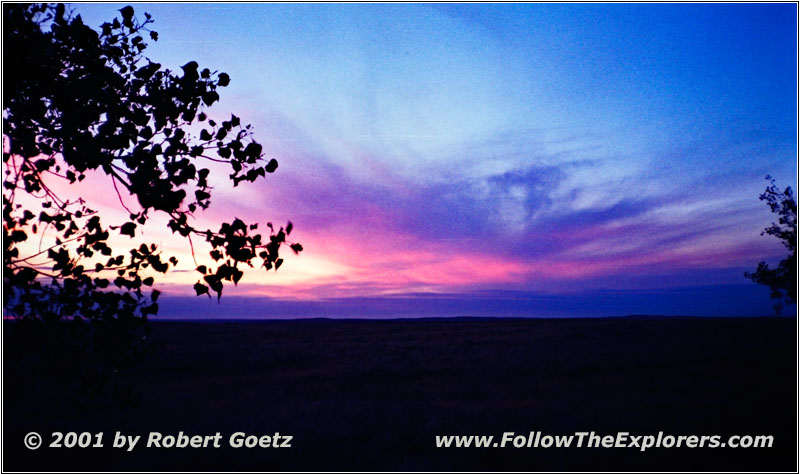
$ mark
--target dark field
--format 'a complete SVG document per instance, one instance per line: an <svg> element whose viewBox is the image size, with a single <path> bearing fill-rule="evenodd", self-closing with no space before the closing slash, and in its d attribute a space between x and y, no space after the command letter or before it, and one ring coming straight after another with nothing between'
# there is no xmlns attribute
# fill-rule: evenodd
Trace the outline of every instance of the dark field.
<svg viewBox="0 0 800 475"><path fill-rule="evenodd" d="M122 378L136 388L141 398L137 407L119 407L103 395L90 402L75 402L75 388L50 384L26 368L10 344L11 324L5 323L3 399L3 471L224 471L394 471L398 470L479 471L642 470L797 471L796 319L611 318L607 319L516 320L318 321L202 323L153 322L153 337L162 347ZM524 435L533 429L557 436L580 432L688 435L774 435L774 447L753 449L709 448L680 449L586 448L434 448L434 435L501 435L509 430ZM109 448L115 431L146 437L150 431L175 434L180 430L201 436L222 432L222 448L145 449L143 439L133 452ZM48 444L54 431L105 432L105 448L25 450L22 435L34 430L43 434ZM257 435L278 433L294 435L291 448L227 449L228 436L237 430Z"/></svg>

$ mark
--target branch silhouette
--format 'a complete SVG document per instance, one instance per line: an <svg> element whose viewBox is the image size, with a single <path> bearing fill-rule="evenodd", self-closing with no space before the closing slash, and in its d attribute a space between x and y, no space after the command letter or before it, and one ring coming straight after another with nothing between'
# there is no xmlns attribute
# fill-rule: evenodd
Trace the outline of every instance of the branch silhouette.
<svg viewBox="0 0 800 475"><path fill-rule="evenodd" d="M797 288L797 204L791 186L781 192L777 187L773 178L769 174L766 178L770 183L764 193L760 195L759 199L766 202L772 212L778 215L778 223L774 222L760 234L778 237L790 253L788 257L780 261L776 267L772 268L764 261L759 263L755 272L746 272L744 276L756 283L768 286L771 291L771 297L777 300L774 306L776 313L780 313L785 304L796 304Z"/></svg>
<svg viewBox="0 0 800 475"><path fill-rule="evenodd" d="M177 257L165 255L154 243L136 242L137 234L158 213L168 217L167 228L186 239L196 260L192 238L204 239L210 246L208 266L195 263L199 277L193 287L197 294L221 297L225 284L240 282L245 266L277 270L283 262L279 252L285 244L296 254L303 250L300 244L288 241L292 223L277 229L267 222L268 234L258 233L258 223L247 223L237 218L213 228L198 227L191 217L209 207L212 194L206 162L223 163L231 168L227 178L234 186L259 180L276 171L279 162L265 159L261 145L254 140L252 128L232 114L229 120L214 121L204 111L220 100L219 90L229 85L230 75L188 62L174 72L144 57L148 41L158 41L158 33L150 29L154 19L146 12L142 21L130 6L119 9L119 16L94 31L62 4L4 4L3 53L15 70L4 78L3 181L4 274L4 311L19 319L47 321L103 320L139 324L158 312L158 290L144 291L155 284L155 276L169 272L177 263ZM113 192L128 216L123 222L106 223L84 199L70 200L60 195L50 181L58 179L71 185L84 181L90 171L108 175ZM125 253L111 247L111 235L123 235L136 243ZM135 198L136 206L123 200L122 189ZM40 233L38 250L27 242Z"/></svg>

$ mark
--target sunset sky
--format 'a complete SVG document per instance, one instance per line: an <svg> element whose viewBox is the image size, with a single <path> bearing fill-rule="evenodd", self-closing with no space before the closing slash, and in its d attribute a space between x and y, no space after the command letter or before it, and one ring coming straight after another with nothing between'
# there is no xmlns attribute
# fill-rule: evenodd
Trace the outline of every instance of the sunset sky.
<svg viewBox="0 0 800 475"><path fill-rule="evenodd" d="M796 5L792 4L465 4L314 4L173 4L134 4L137 14L152 13L160 41L150 44L146 56L175 71L190 59L233 78L209 114L226 119L232 112L254 125L256 139L281 167L266 179L234 189L225 185L226 173L218 175L212 209L197 218L210 224L237 217L249 221L295 224L292 237L306 248L300 256L289 255L279 273L250 270L237 288L227 287L221 303L189 297L197 277L187 244L155 225L144 236L179 254L179 271L162 280L162 317L521 316L590 316L634 314L741 315L773 313L768 291L742 277L762 259L775 264L786 252L777 239L759 234L774 218L758 197L767 185L764 175L774 175L779 186L795 185L797 173ZM73 9L94 27L114 17L122 4L74 4ZM114 195L95 185L79 192L102 202L101 211L125 217Z"/></svg>

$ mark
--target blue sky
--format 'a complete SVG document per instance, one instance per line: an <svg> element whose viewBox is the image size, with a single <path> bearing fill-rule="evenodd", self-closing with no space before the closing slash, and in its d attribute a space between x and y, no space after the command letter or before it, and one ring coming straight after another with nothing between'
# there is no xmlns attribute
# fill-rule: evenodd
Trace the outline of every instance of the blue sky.
<svg viewBox="0 0 800 475"><path fill-rule="evenodd" d="M256 137L280 163L278 174L247 189L217 187L214 206L204 218L212 221L232 214L255 221L293 221L306 252L289 258L278 274L251 273L230 297L241 299L228 305L271 302L289 316L319 305L336 314L444 315L471 313L464 303L482 301L477 312L483 315L570 313L590 315L641 313L698 314L771 313L768 294L741 276L761 260L777 261L784 251L779 241L758 234L773 218L758 198L770 173L780 185L795 185L797 174L797 5L785 4L137 4L136 13L151 12L160 38L145 54L173 70L190 60L231 75L232 82L210 114L235 113L256 127ZM91 26L109 20L123 4L83 4L73 6ZM191 291L190 272L165 284L168 294L178 298ZM583 302L580 312L564 302ZM715 296L726 305L708 307Z"/></svg>

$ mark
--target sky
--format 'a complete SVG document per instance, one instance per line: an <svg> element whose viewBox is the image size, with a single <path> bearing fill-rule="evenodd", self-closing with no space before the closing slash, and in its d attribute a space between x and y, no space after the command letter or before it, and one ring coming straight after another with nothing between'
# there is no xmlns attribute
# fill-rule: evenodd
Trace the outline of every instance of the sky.
<svg viewBox="0 0 800 475"><path fill-rule="evenodd" d="M759 197L770 173L781 187L797 182L797 4L134 4L137 14L152 13L160 39L145 50L148 57L174 70L191 60L232 77L208 115L227 119L232 112L254 126L256 139L281 166L265 180L235 188L225 185L226 174L218 175L210 209L197 220L214 224L235 216L250 222L294 223L293 239L305 246L301 255L290 255L278 272L249 271L237 288L227 287L221 303L189 297L197 277L187 244L156 224L143 235L179 256L180 266L157 286L164 292L162 318L259 317L597 316L639 314L700 315L767 315L773 312L768 290L742 277L760 261L776 262L786 255L779 240L759 234L774 218ZM73 4L87 24L98 26L114 17L122 4ZM104 213L124 219L125 211L98 185L74 191L101 201Z"/></svg>

